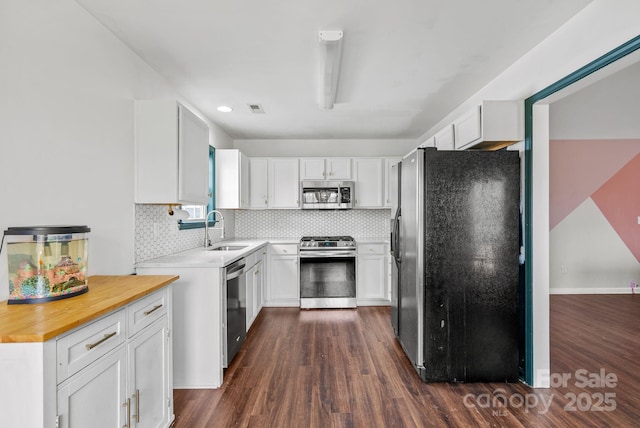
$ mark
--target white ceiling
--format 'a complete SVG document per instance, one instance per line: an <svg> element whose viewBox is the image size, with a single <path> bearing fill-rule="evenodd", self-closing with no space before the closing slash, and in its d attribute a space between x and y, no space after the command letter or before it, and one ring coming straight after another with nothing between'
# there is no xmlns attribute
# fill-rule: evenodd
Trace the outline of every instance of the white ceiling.
<svg viewBox="0 0 640 428"><path fill-rule="evenodd" d="M383 1L347 0L302 1L298 0L126 0L76 0L134 51L174 85L182 96L235 139L364 139L417 138L588 4L591 0L405 0ZM317 105L317 84L319 72L318 30L340 29L344 31L342 59L336 104L333 110L320 110ZM247 104L261 104L266 114L251 113ZM218 113L216 107L223 104L235 109L230 113Z"/></svg>

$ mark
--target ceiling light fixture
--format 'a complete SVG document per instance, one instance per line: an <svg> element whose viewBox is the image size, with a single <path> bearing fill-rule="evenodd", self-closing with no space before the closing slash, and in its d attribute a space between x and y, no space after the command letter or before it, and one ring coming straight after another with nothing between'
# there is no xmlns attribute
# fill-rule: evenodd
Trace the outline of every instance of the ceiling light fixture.
<svg viewBox="0 0 640 428"><path fill-rule="evenodd" d="M339 73L342 45L343 32L339 30L333 31L319 31L319 40L321 48L321 57L319 107L324 110L332 109L334 105L336 97Z"/></svg>
<svg viewBox="0 0 640 428"><path fill-rule="evenodd" d="M231 107L222 105L217 107L217 111L221 112L226 113L233 111L233 109Z"/></svg>

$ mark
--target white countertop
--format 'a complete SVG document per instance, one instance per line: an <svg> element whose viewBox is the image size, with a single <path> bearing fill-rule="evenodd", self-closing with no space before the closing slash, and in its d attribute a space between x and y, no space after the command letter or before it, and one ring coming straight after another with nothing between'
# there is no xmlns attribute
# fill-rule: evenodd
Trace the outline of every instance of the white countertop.
<svg viewBox="0 0 640 428"><path fill-rule="evenodd" d="M160 257L135 264L135 268L164 267L225 267L239 259L248 255L269 243L278 244L286 243L299 244L299 238L263 238L259 239L235 239L216 242L208 249L200 247L165 256ZM389 238L378 237L380 238L361 238L356 240L357 243L389 243ZM237 250L221 251L211 250L211 248L221 247L219 246L244 246L245 248Z"/></svg>
<svg viewBox="0 0 640 428"><path fill-rule="evenodd" d="M224 267L268 244L270 241L262 239L252 240L235 239L233 240L227 240L214 243L208 248L200 247L169 255L141 262L135 265L136 268L163 267ZM211 250L221 246L244 246L245 248L237 250L221 251Z"/></svg>

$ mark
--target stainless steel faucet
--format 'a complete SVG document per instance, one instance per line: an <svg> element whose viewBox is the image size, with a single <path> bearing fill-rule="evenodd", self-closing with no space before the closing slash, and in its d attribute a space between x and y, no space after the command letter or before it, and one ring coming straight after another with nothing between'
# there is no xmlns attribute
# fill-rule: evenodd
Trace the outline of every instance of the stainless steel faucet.
<svg viewBox="0 0 640 428"><path fill-rule="evenodd" d="M205 229L204 246L205 248L211 245L211 242L209 236L209 218L211 214L214 214L214 226L211 230L221 230L221 239L224 239L224 218L221 212L216 210L212 210L206 214L205 221ZM215 220L215 214L219 214L219 221ZM216 222L220 223L219 227L215 226Z"/></svg>

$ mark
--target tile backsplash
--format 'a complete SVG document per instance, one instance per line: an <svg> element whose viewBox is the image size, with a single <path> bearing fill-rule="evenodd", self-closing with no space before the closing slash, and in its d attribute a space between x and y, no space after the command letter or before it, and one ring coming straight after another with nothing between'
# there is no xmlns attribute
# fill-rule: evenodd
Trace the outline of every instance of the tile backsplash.
<svg viewBox="0 0 640 428"><path fill-rule="evenodd" d="M178 230L177 222L168 215L168 205L135 204L135 259L136 263L202 246L204 239L204 229ZM233 238L234 222L233 212L224 211L226 238ZM210 231L211 240L215 242L220 240L220 231Z"/></svg>
<svg viewBox="0 0 640 428"><path fill-rule="evenodd" d="M357 239L370 238L386 238L389 234L390 209L370 210L362 210L354 209L352 210L242 210L236 212L236 226L235 230L236 238L293 238L298 239L303 236L312 235L331 235L335 236L344 235L350 235Z"/></svg>
<svg viewBox="0 0 640 428"><path fill-rule="evenodd" d="M308 210L223 210L225 221L225 239L235 238L239 239L260 238L291 238L296 239L308 235L350 235L357 239L372 238L387 238L389 234L390 209L370 210L328 210L324 211ZM135 263L187 250L203 245L204 229L178 230L176 221L167 214L167 205L135 204ZM220 241L220 232L216 230L209 233L213 242Z"/></svg>

